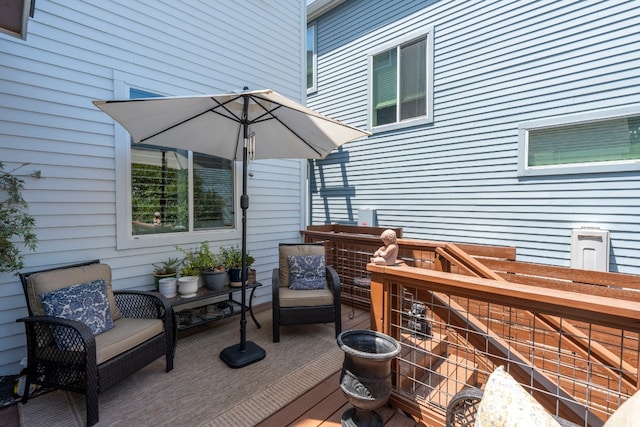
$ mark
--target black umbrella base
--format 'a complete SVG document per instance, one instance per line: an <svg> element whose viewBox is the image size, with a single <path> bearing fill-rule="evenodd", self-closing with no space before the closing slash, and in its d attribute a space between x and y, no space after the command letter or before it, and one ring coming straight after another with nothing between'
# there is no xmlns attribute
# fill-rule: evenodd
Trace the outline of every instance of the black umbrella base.
<svg viewBox="0 0 640 427"><path fill-rule="evenodd" d="M241 344L234 345L226 348L220 353L220 357L230 368L240 368L259 361L265 358L266 354L265 350L260 347L256 344L252 342L245 342L245 350L241 350Z"/></svg>

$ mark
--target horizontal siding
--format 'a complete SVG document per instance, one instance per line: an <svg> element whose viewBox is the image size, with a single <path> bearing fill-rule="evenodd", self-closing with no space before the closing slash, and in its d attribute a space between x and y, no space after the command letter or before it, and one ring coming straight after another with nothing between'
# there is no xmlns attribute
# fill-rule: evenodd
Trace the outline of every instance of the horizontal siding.
<svg viewBox="0 0 640 427"><path fill-rule="evenodd" d="M340 6L317 19L318 59L318 92L308 96L307 105L357 126L367 126L367 54L392 39L420 28L434 27L434 124L383 133L345 145L339 157L315 163L312 190L312 223L356 222L358 207L376 207L379 226L403 227L406 237L459 242L514 245L521 260L569 266L571 228L596 225L611 231L611 271L640 274L640 232L637 227L640 217L640 174L636 172L517 178L518 125L525 121L640 103L640 25L640 11L633 1L556 2L519 0L495 2L473 1L351 1Z"/></svg>
<svg viewBox="0 0 640 427"><path fill-rule="evenodd" d="M9 167L25 162L32 163L24 171L41 170L42 179L26 179L24 197L29 203L29 211L36 219L39 242L37 252L25 254L26 271L97 258L112 266L114 288L150 289L152 281L152 263L177 255L174 245L124 250L116 250L116 170L113 120L92 105L91 100L115 98L115 75L133 76L166 95L220 93L242 89L245 85L253 89L271 88L297 101L304 101L303 36L305 32L305 5L298 0L248 1L241 7L228 2L195 2L162 0L112 1L52 0L37 3L26 42L0 34L0 159ZM250 208L248 212L248 249L256 259L255 267L265 286L257 292L257 303L270 301L271 270L277 263L277 242L299 240L301 223L303 164L297 160L252 161L251 167L254 177L249 181ZM0 273L0 375L18 373L18 363L26 354L23 325L15 323L15 319L26 314L24 298L17 276ZM213 246L240 244L238 239L213 241Z"/></svg>

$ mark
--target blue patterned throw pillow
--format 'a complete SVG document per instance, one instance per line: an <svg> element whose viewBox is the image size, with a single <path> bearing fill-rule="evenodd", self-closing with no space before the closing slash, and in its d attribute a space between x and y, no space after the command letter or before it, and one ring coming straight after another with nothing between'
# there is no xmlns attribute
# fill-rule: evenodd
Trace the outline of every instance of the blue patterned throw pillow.
<svg viewBox="0 0 640 427"><path fill-rule="evenodd" d="M75 285L39 295L41 300L45 313L50 316L79 321L87 325L95 336L114 327L110 311L106 282L101 279L90 282ZM67 328L53 328L53 335L59 348L63 350L70 349L79 344L68 332Z"/></svg>
<svg viewBox="0 0 640 427"><path fill-rule="evenodd" d="M325 260L324 255L309 255L305 256L288 256L289 267L290 271L290 289L299 290L323 289L327 287Z"/></svg>

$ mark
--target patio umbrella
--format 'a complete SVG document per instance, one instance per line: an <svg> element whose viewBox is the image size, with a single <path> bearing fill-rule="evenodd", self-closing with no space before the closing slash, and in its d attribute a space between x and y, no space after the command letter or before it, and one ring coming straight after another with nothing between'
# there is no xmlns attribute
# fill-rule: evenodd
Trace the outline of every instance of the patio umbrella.
<svg viewBox="0 0 640 427"><path fill-rule="evenodd" d="M238 161L242 159L243 169L242 194L240 203L242 211L242 306L246 305L246 212L249 206L247 191L247 167L249 159L297 158L316 159L324 158L335 148L369 133L325 116L293 101L269 89L250 91L245 87L243 92L214 95L94 101L95 105L122 125L130 134L134 142L189 150ZM239 368L265 358L265 351L254 343L246 341L246 315L242 309L240 343L224 349L220 356L230 367Z"/></svg>

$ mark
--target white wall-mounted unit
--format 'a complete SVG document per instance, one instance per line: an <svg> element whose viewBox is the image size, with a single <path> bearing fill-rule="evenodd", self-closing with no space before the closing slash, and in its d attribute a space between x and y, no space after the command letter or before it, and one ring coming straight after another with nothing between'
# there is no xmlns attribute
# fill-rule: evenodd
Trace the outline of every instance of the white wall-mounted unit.
<svg viewBox="0 0 640 427"><path fill-rule="evenodd" d="M571 267L580 269L609 272L609 253L610 249L609 238L609 231L596 228L581 228L572 230L571 243Z"/></svg>
<svg viewBox="0 0 640 427"><path fill-rule="evenodd" d="M358 208L358 226L366 226L373 227L377 226L376 210L371 208Z"/></svg>

